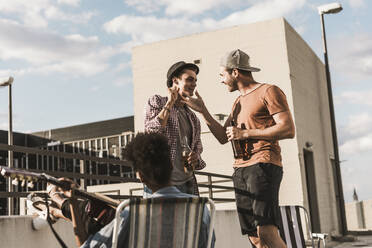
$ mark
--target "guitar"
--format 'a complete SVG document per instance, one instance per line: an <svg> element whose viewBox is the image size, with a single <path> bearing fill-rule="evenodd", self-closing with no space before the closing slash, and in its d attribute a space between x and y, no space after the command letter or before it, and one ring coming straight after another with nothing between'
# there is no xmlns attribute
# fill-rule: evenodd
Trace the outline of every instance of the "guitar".
<svg viewBox="0 0 372 248"><path fill-rule="evenodd" d="M37 173L24 170L10 168L8 167L0 166L0 175L7 177L12 178L12 184L17 185L21 180L21 186L25 187L27 181L27 187L33 188L34 182L44 181L50 183L59 187L66 191L71 190L74 197L70 198L70 203L71 219L75 234L76 242L78 246L82 245L89 235L94 233L107 224L110 223L115 216L115 209L119 206L120 202L102 194L89 192L78 188L72 187L72 183L68 181L61 181L54 177L43 173ZM89 200L84 210L91 219L90 222L96 223L99 228L93 231L85 229L86 224L82 219L82 214L77 207L77 198L81 198Z"/></svg>
<svg viewBox="0 0 372 248"><path fill-rule="evenodd" d="M50 183L59 187L66 191L71 190L73 191L73 195L96 202L106 205L112 208L116 209L120 202L102 194L96 193L88 192L82 189L76 188L71 188L71 183L67 181L61 181L54 177L43 173L37 173L24 170L17 169L1 166L0 167L0 173L2 176L12 178L12 185L18 185L21 180L21 186L26 186L26 182L28 182L27 185L28 188L33 188L35 182L43 181Z"/></svg>

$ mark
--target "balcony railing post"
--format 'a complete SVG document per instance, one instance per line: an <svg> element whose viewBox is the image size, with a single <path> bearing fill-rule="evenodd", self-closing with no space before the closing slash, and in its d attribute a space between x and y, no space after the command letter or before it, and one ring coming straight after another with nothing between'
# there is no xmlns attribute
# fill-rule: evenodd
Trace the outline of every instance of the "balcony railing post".
<svg viewBox="0 0 372 248"><path fill-rule="evenodd" d="M209 193L209 198L212 199L213 199L213 194L212 183L212 179L211 175L208 175L208 187L209 185L208 189Z"/></svg>

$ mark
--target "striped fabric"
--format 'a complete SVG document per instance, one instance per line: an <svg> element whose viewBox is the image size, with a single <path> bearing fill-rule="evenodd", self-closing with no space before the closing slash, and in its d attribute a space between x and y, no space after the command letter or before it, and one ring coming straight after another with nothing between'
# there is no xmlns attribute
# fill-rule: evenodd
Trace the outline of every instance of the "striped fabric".
<svg viewBox="0 0 372 248"><path fill-rule="evenodd" d="M279 228L280 235L287 245L287 248L306 248L304 236L302 223L300 213L300 209L303 209L305 214L307 214L306 210L300 206L280 206L281 220L282 220L281 225ZM311 230L309 226L308 225L308 230ZM308 219L306 216L306 222Z"/></svg>
<svg viewBox="0 0 372 248"><path fill-rule="evenodd" d="M163 198L131 199L129 212L130 224L129 244L128 247L139 248L194 248L198 247L199 235L202 222L203 210L208 198L195 198Z"/></svg>

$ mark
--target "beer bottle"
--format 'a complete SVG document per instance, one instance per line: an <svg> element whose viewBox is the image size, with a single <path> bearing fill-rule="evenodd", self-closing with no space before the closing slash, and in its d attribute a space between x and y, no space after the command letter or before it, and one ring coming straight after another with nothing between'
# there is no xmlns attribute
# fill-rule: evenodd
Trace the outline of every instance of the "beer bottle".
<svg viewBox="0 0 372 248"><path fill-rule="evenodd" d="M234 158L241 158L243 155L242 149L240 144L239 140L231 140L232 148L233 150ZM235 121L233 120L231 120L230 124L232 125L230 126L235 126Z"/></svg>
<svg viewBox="0 0 372 248"><path fill-rule="evenodd" d="M245 140L239 140L240 148L241 146L242 152L243 160L248 160L250 156L249 157L248 150L248 146L247 148L248 144L248 140L244 139ZM246 129L246 127L244 123L241 124L241 128L242 130Z"/></svg>

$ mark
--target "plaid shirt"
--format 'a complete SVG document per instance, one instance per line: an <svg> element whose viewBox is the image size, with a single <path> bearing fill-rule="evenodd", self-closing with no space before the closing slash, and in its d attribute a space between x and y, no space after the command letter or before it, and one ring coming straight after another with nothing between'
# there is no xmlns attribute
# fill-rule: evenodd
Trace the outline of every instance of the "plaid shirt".
<svg viewBox="0 0 372 248"><path fill-rule="evenodd" d="M145 119L144 123L146 132L156 132L163 133L168 139L168 143L170 147L170 154L172 163L174 163L176 156L177 143L179 139L179 132L178 111L178 107L174 106L171 108L170 113L166 127L162 127L160 120L157 116L166 104L168 97L162 97L158 95L153 95L148 101L145 111ZM202 159L200 155L202 153L203 149L200 137L201 129L199 120L194 113L190 109L186 107L186 114L190 122L192 130L191 150L196 153L199 159L199 163L195 168L196 170L200 170L204 168L207 164Z"/></svg>

